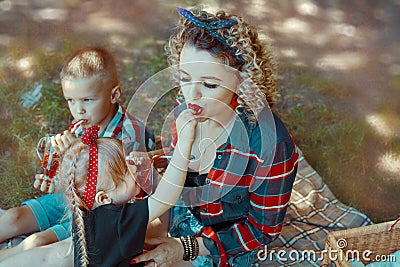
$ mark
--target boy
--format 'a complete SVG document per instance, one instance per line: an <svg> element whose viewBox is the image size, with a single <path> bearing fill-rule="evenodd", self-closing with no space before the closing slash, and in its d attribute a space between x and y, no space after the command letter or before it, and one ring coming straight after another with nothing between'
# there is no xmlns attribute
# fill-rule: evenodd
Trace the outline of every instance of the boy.
<svg viewBox="0 0 400 267"><path fill-rule="evenodd" d="M85 128L95 125L100 125L99 137L113 137L122 140L128 151L147 151L154 148L154 136L150 131L146 130L143 124L127 113L118 102L122 92L118 79L114 58L108 51L102 48L88 47L75 51L66 61L60 75L63 94L68 104L69 109L75 121L81 120L84 122L75 130L75 135L79 137ZM50 194L23 202L22 206L10 209L0 216L0 242L19 235L36 232L28 237L17 247L0 253L0 260L24 250L53 243L65 239L70 236L70 221L66 220L62 221L65 216L65 198L62 192L55 194ZM70 131L66 131L52 138L52 145L56 151L63 152L70 144L75 137Z"/></svg>

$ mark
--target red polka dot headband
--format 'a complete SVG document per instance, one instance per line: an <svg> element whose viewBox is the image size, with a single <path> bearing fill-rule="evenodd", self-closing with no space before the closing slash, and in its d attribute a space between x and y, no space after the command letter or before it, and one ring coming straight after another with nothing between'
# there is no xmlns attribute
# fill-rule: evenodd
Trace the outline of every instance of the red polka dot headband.
<svg viewBox="0 0 400 267"><path fill-rule="evenodd" d="M98 148L96 142L98 136L98 132L100 127L96 125L92 126L93 127L86 128L81 138L82 142L90 147L89 150L89 155L88 174L82 199L86 205L88 209L92 208L94 202L96 191L97 180L98 172Z"/></svg>

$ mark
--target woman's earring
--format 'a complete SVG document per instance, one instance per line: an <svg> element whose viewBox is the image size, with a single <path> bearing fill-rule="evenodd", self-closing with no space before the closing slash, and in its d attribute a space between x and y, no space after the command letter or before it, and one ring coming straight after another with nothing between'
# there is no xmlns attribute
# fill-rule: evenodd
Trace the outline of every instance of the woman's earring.
<svg viewBox="0 0 400 267"><path fill-rule="evenodd" d="M238 95L236 94L232 97L231 104L233 107L234 108L236 109L239 105L238 100Z"/></svg>

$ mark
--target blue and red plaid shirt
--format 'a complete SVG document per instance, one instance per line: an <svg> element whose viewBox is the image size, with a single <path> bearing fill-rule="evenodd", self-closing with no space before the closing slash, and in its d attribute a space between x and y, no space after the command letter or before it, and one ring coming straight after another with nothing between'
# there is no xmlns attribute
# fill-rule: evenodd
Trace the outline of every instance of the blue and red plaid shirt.
<svg viewBox="0 0 400 267"><path fill-rule="evenodd" d="M103 132L99 133L99 137L112 137L118 139L122 141L127 152L134 151L140 151L144 152L153 150L155 145L154 140L154 134L144 126L142 122L141 122L132 115L126 112L126 111L119 103L117 112L109 123L107 127ZM78 137L82 135L84 128L80 125L75 132Z"/></svg>
<svg viewBox="0 0 400 267"><path fill-rule="evenodd" d="M256 250L276 239L281 232L282 224L289 202L293 184L296 175L298 155L292 138L281 120L274 114L268 111L261 114L257 121L262 123L251 124L244 115L238 116L226 143L217 148L215 161L205 180L205 184L199 194L190 190L182 192L182 197L186 203L200 203L200 220L204 226L198 235L204 237L204 242L215 264L219 266L228 266L228 259L239 254ZM173 131L172 150L176 142L176 131Z"/></svg>

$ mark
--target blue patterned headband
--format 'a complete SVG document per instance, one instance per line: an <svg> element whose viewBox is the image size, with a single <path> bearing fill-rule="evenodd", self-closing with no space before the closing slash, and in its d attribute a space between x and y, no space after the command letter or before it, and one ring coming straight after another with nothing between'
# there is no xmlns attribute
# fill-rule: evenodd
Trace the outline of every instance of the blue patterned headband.
<svg viewBox="0 0 400 267"><path fill-rule="evenodd" d="M180 12L178 13L188 20L198 28L200 29L203 28L213 37L220 41L222 43L226 45L231 53L241 62L243 60L239 57L240 56L236 54L237 50L236 48L230 46L229 42L217 33L216 30L224 28L229 28L239 23L237 21L232 19L228 20L221 20L209 22L206 22L202 21L198 18L191 12L185 9L177 7L177 11Z"/></svg>

